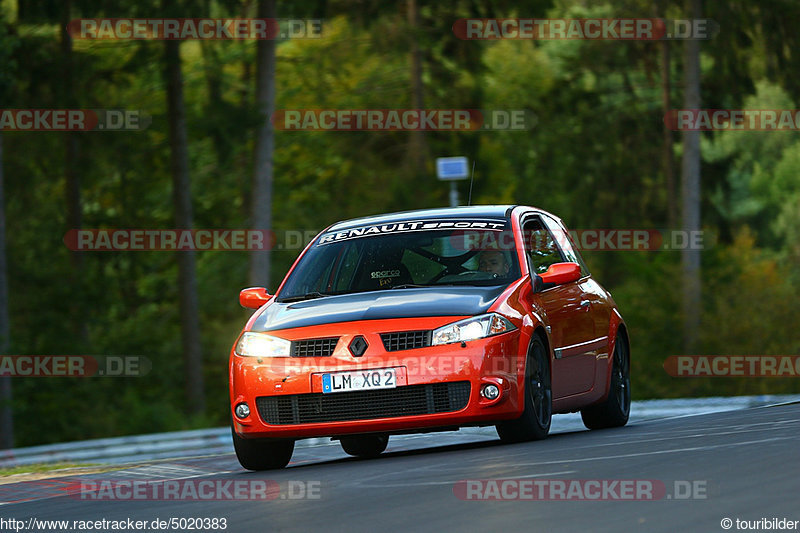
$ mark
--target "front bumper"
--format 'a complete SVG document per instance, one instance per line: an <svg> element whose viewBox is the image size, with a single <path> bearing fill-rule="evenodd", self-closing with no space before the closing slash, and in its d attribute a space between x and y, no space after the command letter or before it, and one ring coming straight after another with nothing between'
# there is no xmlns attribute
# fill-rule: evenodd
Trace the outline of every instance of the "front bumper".
<svg viewBox="0 0 800 533"><path fill-rule="evenodd" d="M250 406L250 416L241 419L233 416L235 431L244 437L303 438L378 432L399 433L446 427L482 424L519 417L522 410L517 383L524 374L524 356L519 355L520 331L516 330L492 337L461 343L387 352L380 337L385 332L429 330L454 321L461 317L442 317L364 321L268 332L272 335L292 340L338 336L339 340L332 355L327 357L260 358L239 356L232 352L230 359L231 412L242 401ZM327 394L322 392L322 374L330 372L382 369L395 369L397 388ZM354 357L347 347L356 335L362 335L369 345L362 357ZM480 393L485 384L496 384L502 392L497 399L489 400Z"/></svg>

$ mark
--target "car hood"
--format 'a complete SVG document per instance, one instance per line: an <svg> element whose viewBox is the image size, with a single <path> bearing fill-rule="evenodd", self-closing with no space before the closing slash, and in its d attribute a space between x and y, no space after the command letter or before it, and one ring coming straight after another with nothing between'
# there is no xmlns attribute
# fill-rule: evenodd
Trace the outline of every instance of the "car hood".
<svg viewBox="0 0 800 533"><path fill-rule="evenodd" d="M445 286L447 287L413 288L366 292L325 297L290 303L282 303L275 301L268 305L253 324L251 331L270 331L332 323L366 320L421 317L448 316L469 316L485 313L507 286L476 287L472 286Z"/></svg>

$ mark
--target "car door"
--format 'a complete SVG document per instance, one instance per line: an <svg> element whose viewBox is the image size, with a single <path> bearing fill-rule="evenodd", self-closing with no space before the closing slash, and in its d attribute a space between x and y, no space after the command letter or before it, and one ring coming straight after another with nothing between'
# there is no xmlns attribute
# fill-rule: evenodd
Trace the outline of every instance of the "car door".
<svg viewBox="0 0 800 533"><path fill-rule="evenodd" d="M562 223L551 218L546 215L541 216L552 232L558 236L560 231L566 238L557 240L561 245L561 249L568 261L577 262L580 266L585 279L581 285L584 292L584 300L589 302L590 310L594 323L595 340L593 344L600 356L607 351L608 339L607 335L610 327L611 312L615 305L611 296L590 274L580 254L576 248L573 241L569 239L567 230Z"/></svg>
<svg viewBox="0 0 800 533"><path fill-rule="evenodd" d="M595 354L592 350L592 342L595 336L595 326L591 311L591 300L588 295L591 290L591 278L584 276L579 280L558 285L547 287L537 295L548 317L555 358L552 371L552 390L555 399L562 398L591 390L594 384L595 374ZM542 275L552 263L569 261L558 241L542 217L537 214L525 219L522 226L526 245L526 254L531 272Z"/></svg>

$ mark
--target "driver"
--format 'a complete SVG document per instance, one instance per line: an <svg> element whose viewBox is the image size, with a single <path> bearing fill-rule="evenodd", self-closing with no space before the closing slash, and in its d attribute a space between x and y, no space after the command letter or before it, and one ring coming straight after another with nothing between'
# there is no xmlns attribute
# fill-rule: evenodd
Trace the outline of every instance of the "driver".
<svg viewBox="0 0 800 533"><path fill-rule="evenodd" d="M503 252L495 250L488 250L480 253L478 259L479 265L478 270L482 272L491 273L495 274L499 277L505 277L511 268Z"/></svg>

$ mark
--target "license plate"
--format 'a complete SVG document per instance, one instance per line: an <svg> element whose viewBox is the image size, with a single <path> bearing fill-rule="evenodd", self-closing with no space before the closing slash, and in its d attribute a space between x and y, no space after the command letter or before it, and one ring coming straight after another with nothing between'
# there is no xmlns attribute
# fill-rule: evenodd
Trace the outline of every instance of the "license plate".
<svg viewBox="0 0 800 533"><path fill-rule="evenodd" d="M323 389L323 393L332 393L350 391L385 389L395 388L397 382L395 368L386 369L329 373L323 374L322 379Z"/></svg>

